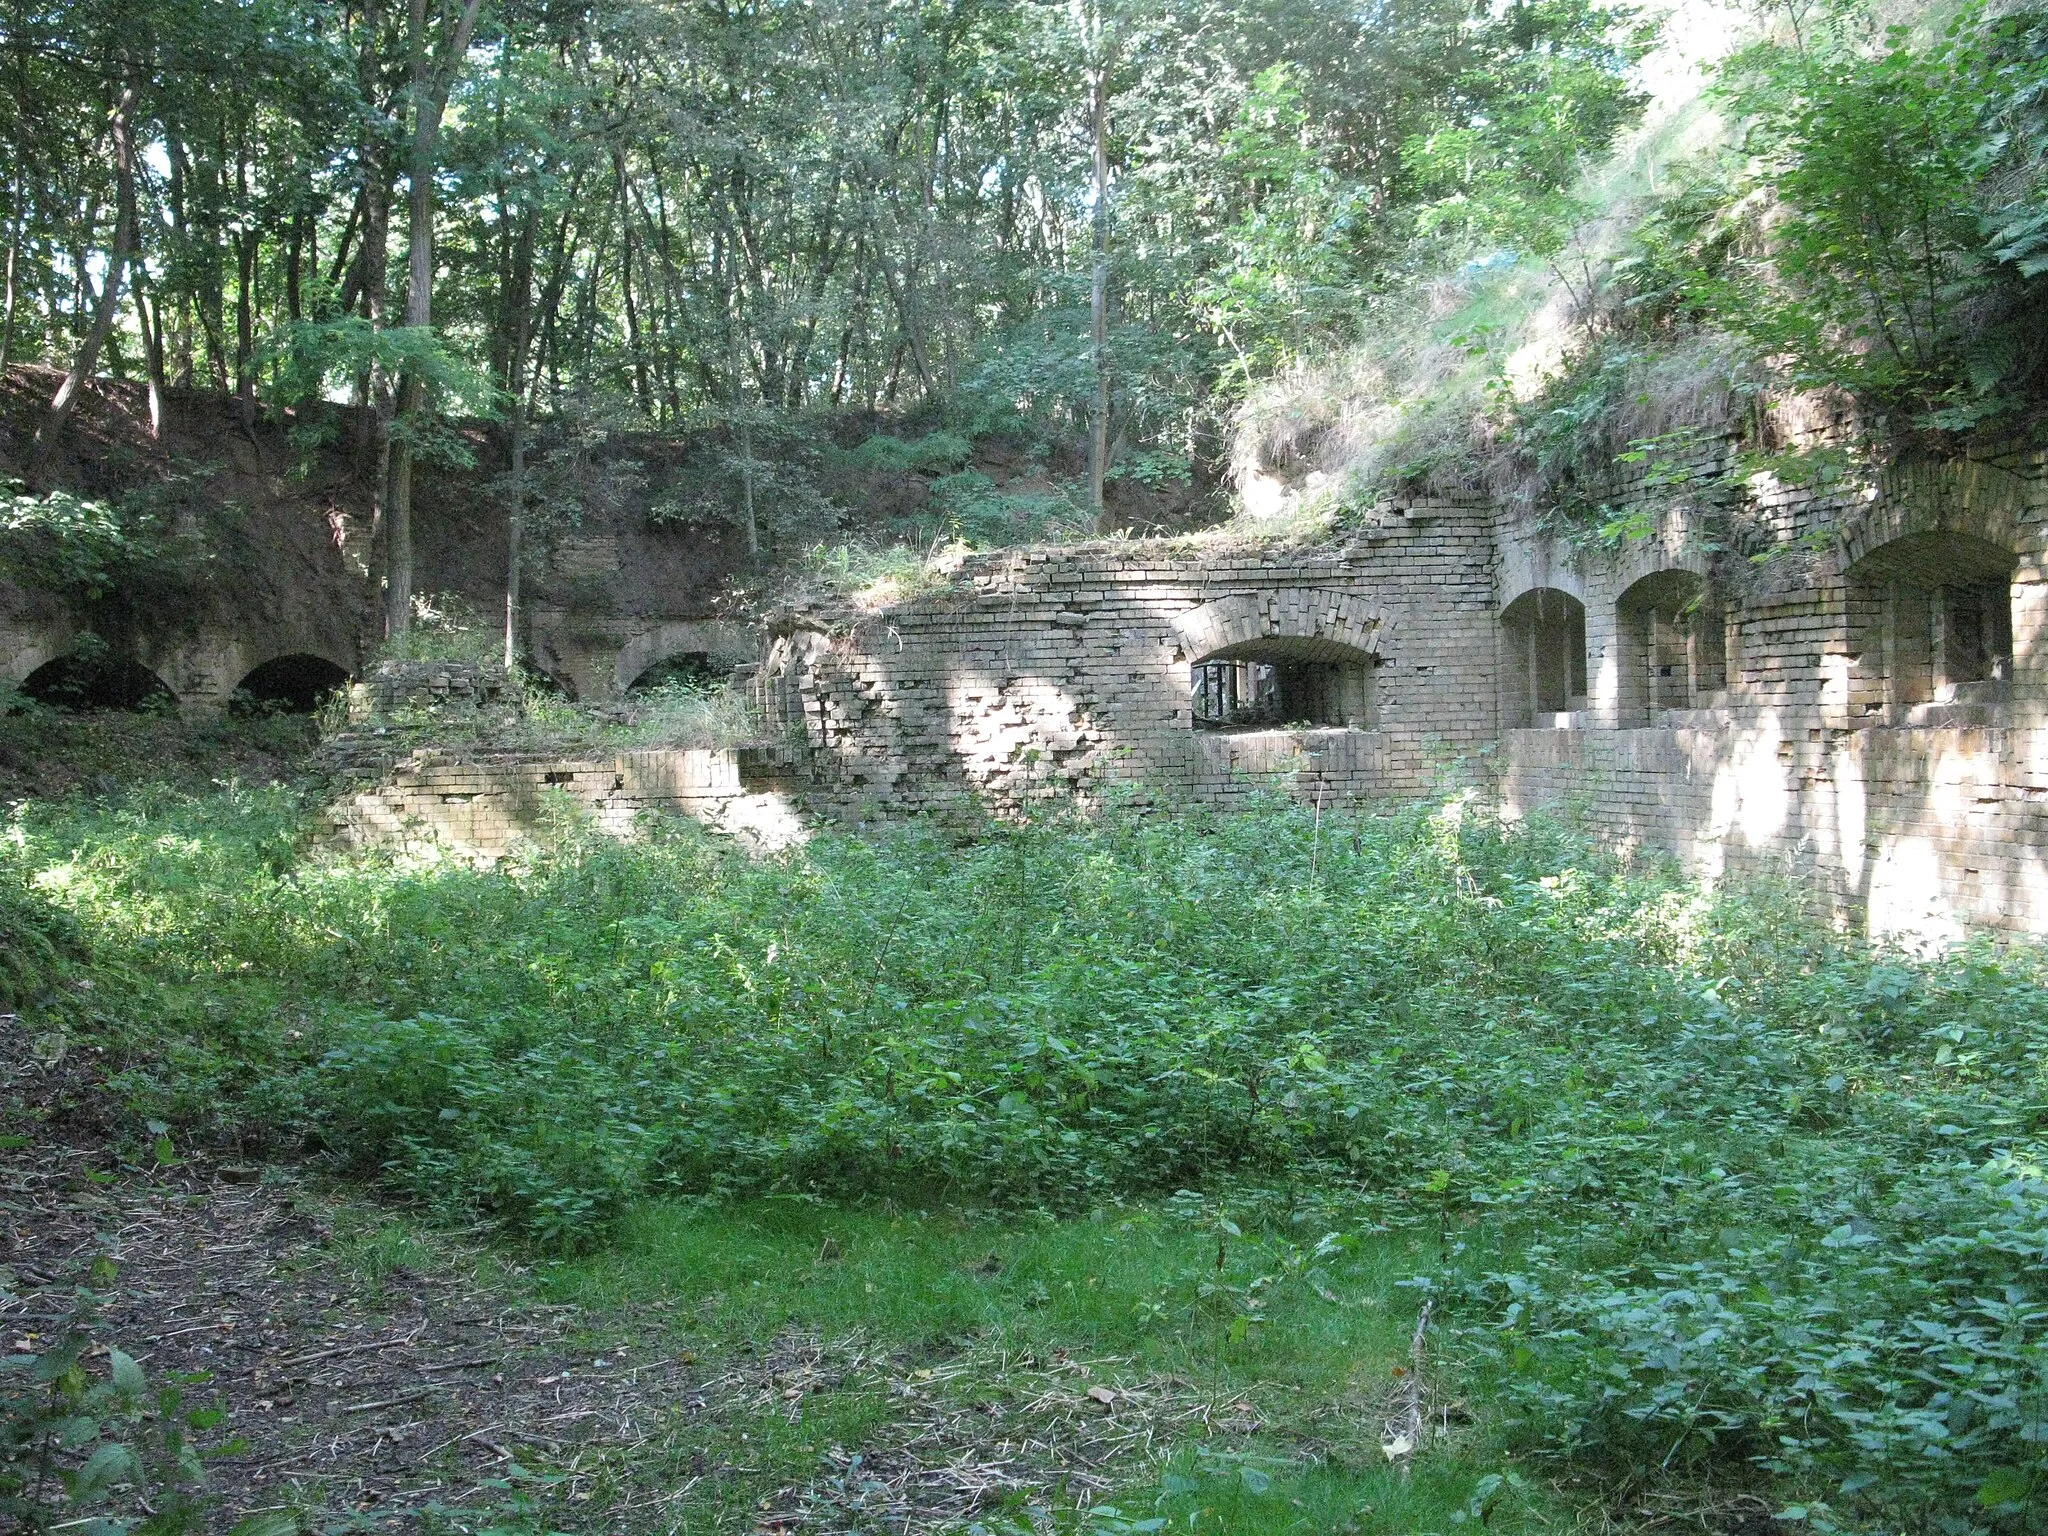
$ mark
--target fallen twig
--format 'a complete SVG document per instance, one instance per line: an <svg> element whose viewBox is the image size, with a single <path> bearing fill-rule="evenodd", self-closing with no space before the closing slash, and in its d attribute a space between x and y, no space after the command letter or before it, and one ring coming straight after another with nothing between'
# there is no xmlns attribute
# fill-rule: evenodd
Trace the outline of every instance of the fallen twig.
<svg viewBox="0 0 2048 1536"><path fill-rule="evenodd" d="M1423 1361L1425 1336L1433 1308L1433 1298L1425 1298L1412 1338L1410 1363L1395 1399L1395 1411L1387 1422L1381 1448L1388 1460L1399 1464L1403 1481L1408 1477L1410 1459L1421 1446L1425 1433Z"/></svg>

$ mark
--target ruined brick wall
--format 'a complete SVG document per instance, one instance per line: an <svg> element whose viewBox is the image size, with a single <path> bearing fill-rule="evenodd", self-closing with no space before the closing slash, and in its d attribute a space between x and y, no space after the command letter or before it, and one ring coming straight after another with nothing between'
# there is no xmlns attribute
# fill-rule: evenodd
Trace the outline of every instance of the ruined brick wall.
<svg viewBox="0 0 2048 1536"><path fill-rule="evenodd" d="M1146 543L992 557L969 563L948 590L835 627L826 616L795 616L781 624L758 681L773 727L806 746L812 806L848 819L933 808L972 794L998 810L1053 796L1099 797L1116 784L1225 807L1272 781L1329 801L1425 790L1440 760L1489 745L1509 814L1562 808L1613 842L1669 849L1706 876L1773 870L1799 877L1843 921L1879 934L1935 940L1983 929L2048 932L2048 455L2000 448L1804 483L1733 472L1734 443L1707 439L1608 488L1611 509L1639 521L1634 538L1564 540L1531 520L1443 502L1404 509L1326 549L1256 551ZM1190 669L1264 645L1370 660L1366 717L1317 729L1193 730ZM1974 672L1955 660L1974 645Z"/></svg>
<svg viewBox="0 0 2048 1536"><path fill-rule="evenodd" d="M1738 506L1720 510L1655 487L1622 486L1623 495L1654 511L1652 536L1620 550L1568 549L1529 525L1505 520L1500 531L1502 609L1535 582L1570 593L1585 604L1588 692L1575 711L1503 733L1503 795L1511 811L1564 806L1614 842L1670 849L1707 876L1766 869L1792 873L1846 924L1888 937L1946 940L1976 929L2048 934L2048 456L1992 447L1953 461L1922 460L1825 485L1786 484L1765 473L1750 479ZM1642 637L1627 634L1631 596L1678 572L1693 572L1717 598L1725 676L1677 708L1657 708L1627 686L1643 669ZM1884 618L1900 574L1932 583L1983 581L2011 618L2006 656L1981 678L1943 685L1926 662L1915 680L1909 650L1933 644L1927 627Z"/></svg>
<svg viewBox="0 0 2048 1536"><path fill-rule="evenodd" d="M766 852L789 846L804 836L795 803L793 768L788 755L764 748L643 750L608 755L422 751L362 782L328 806L320 835L333 844L386 849L413 855L442 854L477 863L492 863L525 842L548 834L564 817L581 817L607 836L630 837L646 831L649 816L684 816Z"/></svg>
<svg viewBox="0 0 2048 1536"><path fill-rule="evenodd" d="M798 615L780 625L759 684L771 729L806 743L813 769L812 804L846 819L941 806L971 793L998 810L1071 793L1090 801L1119 784L1225 806L1280 778L1302 795L1333 800L1416 791L1441 758L1493 738L1492 520L1484 507L1424 502L1394 510L1332 549L1185 548L1157 542L1024 552L970 561L950 588L832 631L828 618ZM1359 690L1343 723L1226 732L1194 729L1189 668L1216 654L1344 667Z"/></svg>

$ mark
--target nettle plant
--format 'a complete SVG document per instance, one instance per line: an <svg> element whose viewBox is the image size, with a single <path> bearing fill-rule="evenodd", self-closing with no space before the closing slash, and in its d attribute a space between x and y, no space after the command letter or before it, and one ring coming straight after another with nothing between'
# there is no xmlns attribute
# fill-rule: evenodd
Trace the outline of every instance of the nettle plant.
<svg viewBox="0 0 2048 1536"><path fill-rule="evenodd" d="M139 1363L122 1350L96 1342L91 1324L98 1295L82 1289L70 1319L43 1347L0 1357L0 1520L24 1536L79 1530L87 1536L179 1536L208 1530L215 1503L205 1492L204 1455L232 1454L246 1446L234 1440L203 1453L197 1437L218 1426L226 1416L220 1408L188 1406L183 1392L204 1378L178 1377L152 1391ZM298 1527L290 1515L269 1512L235 1524L231 1536L284 1536ZM95 1282L111 1284L113 1266L105 1258L95 1264Z"/></svg>

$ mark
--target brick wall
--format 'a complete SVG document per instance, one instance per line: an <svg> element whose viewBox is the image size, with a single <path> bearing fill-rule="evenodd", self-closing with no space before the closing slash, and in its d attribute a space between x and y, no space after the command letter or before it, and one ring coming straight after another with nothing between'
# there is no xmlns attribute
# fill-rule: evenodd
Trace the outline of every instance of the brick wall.
<svg viewBox="0 0 2048 1536"><path fill-rule="evenodd" d="M1651 538L1621 550L1567 550L1528 523L1504 520L1499 531L1503 603L1540 567L1586 604L1589 694L1581 714L1503 736L1503 798L1511 812L1563 807L1615 842L1670 849L1706 876L1766 869L1792 873L1845 924L1903 940L1949 940L1973 929L2048 934L2048 585L2048 458L2038 451L1990 448L1947 462L1924 459L1827 484L1795 485L1759 474L1732 509L1660 497L1640 483L1618 487L1623 504L1662 501ZM1695 572L1724 605L1726 685L1680 709L1626 709L1632 655L1623 615L1635 584L1669 569ZM1883 619L1887 574L1906 566L1913 581L1970 581L1984 560L2001 560L1995 595L2010 606L2010 654L1999 674L1941 687L1922 665L1918 703L1900 695L1911 647L1929 645L1926 620Z"/></svg>
<svg viewBox="0 0 2048 1536"><path fill-rule="evenodd" d="M1410 792L1427 784L1436 758L1477 747L1494 737L1493 524L1485 507L1421 502L1392 511L1338 547L1312 550L1187 549L1154 542L1008 554L969 562L950 589L847 624L828 614L790 614L778 626L758 682L771 729L807 744L814 777L811 804L847 820L937 807L971 794L1000 810L1072 794L1090 802L1118 785L1228 805L1280 774L1306 796L1339 799ZM1231 732L1193 729L1189 666L1218 652L1348 666L1370 696L1357 724Z"/></svg>
<svg viewBox="0 0 2048 1536"><path fill-rule="evenodd" d="M1116 793L1229 807L1270 784L1325 803L1425 792L1443 760L1488 748L1509 814L1561 808L1615 843L1669 849L1704 876L1789 872L1843 921L1881 935L1941 941L1976 929L2048 934L2048 458L2025 448L1793 482L1765 473L1738 480L1730 441L1706 441L1605 488L1610 508L1638 515L1639 537L1574 540L1484 505L1437 501L1390 508L1334 545L1303 549L1146 541L975 557L943 589L876 613L797 611L777 620L754 682L776 752L635 754L577 761L418 758L336 807L335 835L361 842L438 845L492 858L542 821L553 790L615 829L658 807L771 841L791 835L793 804L849 822L978 802L998 811L1069 797L1091 804ZM1342 720L1199 730L1190 685L1202 663L1341 671ZM1584 654L1561 669L1553 650L1563 636Z"/></svg>
<svg viewBox="0 0 2048 1536"><path fill-rule="evenodd" d="M765 747L716 750L648 750L601 756L554 757L529 754L418 752L334 801L325 812L324 837L339 844L380 847L411 854L451 854L480 864L494 861L564 817L583 817L609 836L631 837L644 829L647 814L682 815L769 852L801 840L803 833L792 791L797 788L789 755Z"/></svg>
<svg viewBox="0 0 2048 1536"><path fill-rule="evenodd" d="M2048 461L2038 449L1998 450L1799 482L1733 473L1735 444L1710 440L1616 480L1605 497L1616 514L1640 513L1640 537L1566 540L1528 520L1446 501L1395 508L1333 548L1272 550L1139 544L1011 554L971 561L949 589L866 617L790 614L778 624L758 682L770 722L808 750L811 807L849 820L931 808L973 795L1000 811L1049 797L1099 798L1114 786L1227 807L1268 782L1331 801L1423 791L1439 760L1497 742L1501 795L1510 814L1565 808L1612 841L1670 849L1707 877L1769 869L1792 873L1844 921L1883 935L1940 939L1978 928L2048 934ZM1371 669L1369 718L1341 728L1197 731L1190 716L1190 666L1263 646L1361 661ZM1979 578L1993 562L2011 619L2009 655L1963 683L1901 683L1912 647L1934 643L1902 615L1898 584ZM1582 692L1538 710L1511 606L1523 613L1577 603L1584 647Z"/></svg>

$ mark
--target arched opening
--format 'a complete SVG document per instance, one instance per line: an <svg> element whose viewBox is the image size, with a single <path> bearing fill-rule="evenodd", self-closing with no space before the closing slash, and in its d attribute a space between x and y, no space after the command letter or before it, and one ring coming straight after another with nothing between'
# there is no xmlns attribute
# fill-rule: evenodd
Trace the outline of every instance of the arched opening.
<svg viewBox="0 0 2048 1536"><path fill-rule="evenodd" d="M346 685L350 678L345 669L324 658L302 652L277 657L254 668L240 681L230 699L230 711L241 715L314 713L331 694Z"/></svg>
<svg viewBox="0 0 2048 1536"><path fill-rule="evenodd" d="M1914 712L1928 706L1990 706L2003 698L2010 676L2013 641L2011 586L2016 557L2011 551L1970 535L1937 530L1896 539L1873 550L1848 571L1848 612L1852 657L1851 718L1895 724L1918 723Z"/></svg>
<svg viewBox="0 0 2048 1536"><path fill-rule="evenodd" d="M625 692L636 693L677 685L705 690L723 681L730 675L730 665L723 665L708 651L687 651L668 656L649 665L628 684Z"/></svg>
<svg viewBox="0 0 2048 1536"><path fill-rule="evenodd" d="M1632 584L1616 602L1621 653L1620 698L1621 722L1625 725L1652 725L1661 711L1706 707L1726 686L1726 615L1717 593L1696 573L1676 569L1656 572Z"/></svg>
<svg viewBox="0 0 2048 1536"><path fill-rule="evenodd" d="M135 661L104 654L78 652L53 659L29 674L18 689L22 695L43 705L68 711L168 709L176 705L175 695L153 671Z"/></svg>
<svg viewBox="0 0 2048 1536"><path fill-rule="evenodd" d="M1546 718L1584 707L1587 688L1585 608L1577 598L1559 589L1536 588L1522 594L1501 613L1506 643L1506 683L1503 702L1507 725L1517 727L1554 723Z"/></svg>
<svg viewBox="0 0 2048 1536"><path fill-rule="evenodd" d="M1190 670L1191 723L1197 731L1245 731L1300 727L1371 729L1375 656L1336 642L1300 637L1275 637L1228 647L1193 663Z"/></svg>

